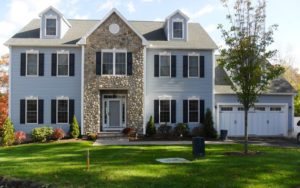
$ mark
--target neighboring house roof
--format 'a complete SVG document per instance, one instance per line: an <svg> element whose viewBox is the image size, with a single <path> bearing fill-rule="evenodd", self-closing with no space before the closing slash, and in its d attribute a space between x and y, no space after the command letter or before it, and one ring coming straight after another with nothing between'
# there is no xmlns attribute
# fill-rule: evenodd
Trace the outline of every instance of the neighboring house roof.
<svg viewBox="0 0 300 188"><path fill-rule="evenodd" d="M231 89L231 85L232 83L229 78L227 74L223 68L219 65L216 65L215 70L215 93L218 94L234 94L235 92ZM282 76L281 76L271 81L269 88L265 94L293 94L297 93L297 92L286 79Z"/></svg>
<svg viewBox="0 0 300 188"><path fill-rule="evenodd" d="M196 23L189 23L188 33L189 33L188 41L167 41L166 36L164 29L164 22L148 21L128 21L132 27L144 37L147 41L150 48L170 49L201 49L208 50L217 49L217 46L200 24ZM81 20L69 19L68 21L72 26L67 32L61 39L39 39L40 29L40 19L34 19L30 22L22 29L5 43L5 45L18 46L75 46L82 37L86 35L86 33L94 28L96 24L99 24L99 20Z"/></svg>

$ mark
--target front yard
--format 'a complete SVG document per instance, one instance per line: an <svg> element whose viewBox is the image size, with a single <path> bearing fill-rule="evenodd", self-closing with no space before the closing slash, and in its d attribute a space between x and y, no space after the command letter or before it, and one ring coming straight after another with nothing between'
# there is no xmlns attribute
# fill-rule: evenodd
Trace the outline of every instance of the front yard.
<svg viewBox="0 0 300 188"><path fill-rule="evenodd" d="M300 186L300 149L287 149L256 146L251 146L251 150L258 150L265 153L259 156L235 157L224 156L223 153L229 151L242 150L242 145L237 144L233 145L207 145L206 153L207 155L205 159L197 160L187 164L161 164L155 161L156 158L173 157L181 157L192 160L191 150L191 146L109 146L93 147L91 142L74 142L39 144L28 144L6 148L0 148L0 176L10 176L25 179L32 179L40 182L51 183L60 187L156 187L259 187L296 187ZM90 150L91 168L89 172L85 170L86 151L88 147Z"/></svg>

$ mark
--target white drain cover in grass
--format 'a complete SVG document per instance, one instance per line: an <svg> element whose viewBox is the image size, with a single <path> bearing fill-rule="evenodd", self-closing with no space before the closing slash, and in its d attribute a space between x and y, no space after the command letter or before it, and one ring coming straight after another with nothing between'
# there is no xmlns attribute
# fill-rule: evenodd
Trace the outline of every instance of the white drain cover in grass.
<svg viewBox="0 0 300 188"><path fill-rule="evenodd" d="M163 163L186 163L190 162L190 161L183 158L163 158L159 159L156 159L156 161Z"/></svg>

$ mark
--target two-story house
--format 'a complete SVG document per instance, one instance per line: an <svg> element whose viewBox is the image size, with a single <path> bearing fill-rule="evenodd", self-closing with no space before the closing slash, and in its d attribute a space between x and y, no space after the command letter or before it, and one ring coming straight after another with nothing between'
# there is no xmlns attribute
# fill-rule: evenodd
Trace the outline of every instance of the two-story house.
<svg viewBox="0 0 300 188"><path fill-rule="evenodd" d="M10 39L6 43L10 51L10 81L9 114L14 124L16 130L22 130L29 133L35 127L46 125L54 127L60 127L67 131L74 114L80 123L82 135L88 132L103 132L120 131L125 127L131 126L137 128L139 132L145 133L146 123L152 115L156 124L168 123L173 125L180 122L188 123L191 127L203 122L205 110L209 107L213 112L217 130L228 129L231 136L239 135L243 128L241 124L242 114L238 113L241 109L229 84L224 81L226 74L219 66L215 65L214 51L218 48L199 23L190 23L188 17L179 10L171 14L163 22L153 21L130 21L123 17L116 9L111 10L102 20L83 20L67 19L56 8L50 7L40 13L40 19L34 19ZM286 135L291 128L293 108L292 103L294 91L290 85L281 78L273 88L275 92L271 92L263 98L257 109L253 109L253 126L257 125L256 116L264 118L254 130L253 134L262 135ZM270 114L281 117L277 124L271 123L267 130L261 130L261 125L267 123Z"/></svg>

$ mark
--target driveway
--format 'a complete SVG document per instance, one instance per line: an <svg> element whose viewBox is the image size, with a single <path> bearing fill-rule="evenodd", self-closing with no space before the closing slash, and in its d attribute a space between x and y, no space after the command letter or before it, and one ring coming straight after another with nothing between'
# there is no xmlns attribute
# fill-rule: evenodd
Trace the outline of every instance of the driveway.
<svg viewBox="0 0 300 188"><path fill-rule="evenodd" d="M287 147L300 148L300 144L294 139L282 138L249 138L249 143L251 144L265 146L283 147ZM243 144L244 143L243 138L231 138L231 140L235 143L239 143Z"/></svg>

